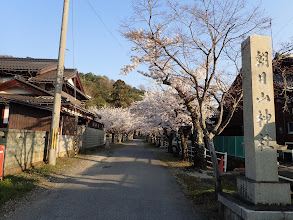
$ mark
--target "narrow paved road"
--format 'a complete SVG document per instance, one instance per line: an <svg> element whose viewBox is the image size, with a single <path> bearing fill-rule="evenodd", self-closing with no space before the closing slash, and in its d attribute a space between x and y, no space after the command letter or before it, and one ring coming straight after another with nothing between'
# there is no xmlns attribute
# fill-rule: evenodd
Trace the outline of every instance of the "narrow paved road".
<svg viewBox="0 0 293 220"><path fill-rule="evenodd" d="M143 142L139 140L135 140L123 148L119 149L110 157L104 162L98 163L79 175L68 179L67 183L61 188L51 192L45 197L33 202L24 209L17 211L9 219L82 219L117 219L121 220L128 219L174 219L178 220L183 219L205 219L202 215L198 213L193 209L193 205L187 200L177 185L174 179L165 168L160 165L159 161L155 159L153 153L145 148Z"/></svg>

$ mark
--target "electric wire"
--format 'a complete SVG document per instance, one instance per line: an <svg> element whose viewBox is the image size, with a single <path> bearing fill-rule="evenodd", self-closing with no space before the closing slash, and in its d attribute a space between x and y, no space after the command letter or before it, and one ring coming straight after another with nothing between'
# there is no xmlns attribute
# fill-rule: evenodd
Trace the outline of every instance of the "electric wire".
<svg viewBox="0 0 293 220"><path fill-rule="evenodd" d="M277 36L289 23L293 20L293 16L279 31L273 36L273 38Z"/></svg>
<svg viewBox="0 0 293 220"><path fill-rule="evenodd" d="M102 23L103 25L109 33L114 39L123 50L124 50L124 48L120 43L116 37L115 37L111 31L107 26L103 20L99 15L97 12L88 0L84 0L90 7L98 18Z"/></svg>
<svg viewBox="0 0 293 220"><path fill-rule="evenodd" d="M76 74L73 79L74 81L74 103L75 121L76 123L74 131L74 147L75 155L77 155L78 148L77 143L77 130L78 120L76 104L77 101L76 96L76 87L77 75L78 73L76 71L75 75ZM75 0L72 0L72 43L73 51L72 55L73 63L73 68L75 72L75 28Z"/></svg>
<svg viewBox="0 0 293 220"><path fill-rule="evenodd" d="M74 30L75 24L75 2L76 1L72 0L72 52L73 50L72 54L73 64L73 69L75 69L75 28ZM76 109L76 75L74 78L74 95L75 103L74 105Z"/></svg>
<svg viewBox="0 0 293 220"><path fill-rule="evenodd" d="M270 29L271 39L272 51L274 55L274 49L273 38L272 34L273 36L272 27L272 19L270 19Z"/></svg>
<svg viewBox="0 0 293 220"><path fill-rule="evenodd" d="M73 46L72 44L73 50L72 56L73 62L73 68L75 68L75 28L74 30L75 22L75 6L74 8L75 1L73 0L72 3L72 40L73 44L72 42Z"/></svg>

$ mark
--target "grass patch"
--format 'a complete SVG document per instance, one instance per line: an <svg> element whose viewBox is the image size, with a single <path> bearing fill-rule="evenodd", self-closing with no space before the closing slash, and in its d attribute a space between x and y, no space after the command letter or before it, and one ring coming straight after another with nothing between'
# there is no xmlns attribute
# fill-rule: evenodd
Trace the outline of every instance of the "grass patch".
<svg viewBox="0 0 293 220"><path fill-rule="evenodd" d="M78 158L68 157L60 158L56 161L56 166L48 165L50 164L41 163L36 167L34 167L19 174L11 175L4 177L4 181L0 181L0 208L6 201L12 200L23 197L24 195L33 190L36 186L42 182L47 181L50 176L54 173L61 173L67 168L75 163Z"/></svg>
<svg viewBox="0 0 293 220"><path fill-rule="evenodd" d="M212 218L217 219L219 215L218 210L220 204L217 199L215 192L215 187L214 178L199 178L195 176L190 175L190 173L202 172L197 170L192 167L193 163L191 162L181 161L179 158L175 157L171 154L166 152L166 149L160 149L156 147L152 144L146 143L146 147L154 151L157 157L161 162L162 165L166 167L169 171L175 178L183 192L192 200L196 207L196 208ZM227 179L224 175L222 180L223 188L223 192L233 194L237 193L235 178L230 176Z"/></svg>
<svg viewBox="0 0 293 220"><path fill-rule="evenodd" d="M15 175L13 176L6 176L4 180L0 182L0 206L2 206L6 201L20 197L24 195L35 187L37 180L32 178L28 178L24 176L20 175Z"/></svg>

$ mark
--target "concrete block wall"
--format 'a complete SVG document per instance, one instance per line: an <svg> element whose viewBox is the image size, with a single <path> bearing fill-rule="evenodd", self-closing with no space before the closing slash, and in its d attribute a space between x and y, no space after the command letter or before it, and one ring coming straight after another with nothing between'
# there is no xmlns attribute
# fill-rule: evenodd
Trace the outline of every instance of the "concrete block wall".
<svg viewBox="0 0 293 220"><path fill-rule="evenodd" d="M12 174L17 173L30 167L36 163L43 161L45 152L48 135L45 131L18 130L16 129L0 129L0 131L4 131L5 134L4 137L0 137L0 145L5 145L5 156L4 171L4 175Z"/></svg>
<svg viewBox="0 0 293 220"><path fill-rule="evenodd" d="M79 149L82 149L83 141L83 137L85 133L86 129L86 126L82 125L83 126L78 126L77 129L77 144Z"/></svg>
<svg viewBox="0 0 293 220"><path fill-rule="evenodd" d="M98 146L104 145L105 143L105 134L103 130L91 128L83 126L79 126L78 130L79 142L80 149L84 149L93 147Z"/></svg>
<svg viewBox="0 0 293 220"><path fill-rule="evenodd" d="M4 175L6 175L18 173L33 166L35 164L43 161L47 155L48 132L42 131L23 130L13 129L0 129L0 131L5 132L3 137L0 136L0 145L5 145L5 152ZM81 149L89 148L105 144L104 137L104 131L102 130L80 126L78 131L77 146ZM62 157L74 150L74 136L66 135L61 135L59 141L57 152L57 156Z"/></svg>

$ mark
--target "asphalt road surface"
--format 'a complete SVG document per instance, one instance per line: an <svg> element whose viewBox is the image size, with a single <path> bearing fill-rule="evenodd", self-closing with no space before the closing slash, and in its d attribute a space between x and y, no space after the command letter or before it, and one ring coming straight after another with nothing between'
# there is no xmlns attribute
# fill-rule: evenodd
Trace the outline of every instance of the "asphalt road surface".
<svg viewBox="0 0 293 220"><path fill-rule="evenodd" d="M152 152L145 148L143 142L139 140L134 140L124 147L115 151L113 155L107 158L107 160L96 164L78 175L68 177L67 183L60 188L51 191L48 195L33 202L22 209L15 212L9 219L71 219L97 219L101 220L106 219L159 219L174 219L178 220L183 219L207 219L203 215L196 211L193 206L183 194L177 185L175 180L161 164L155 158Z"/></svg>

